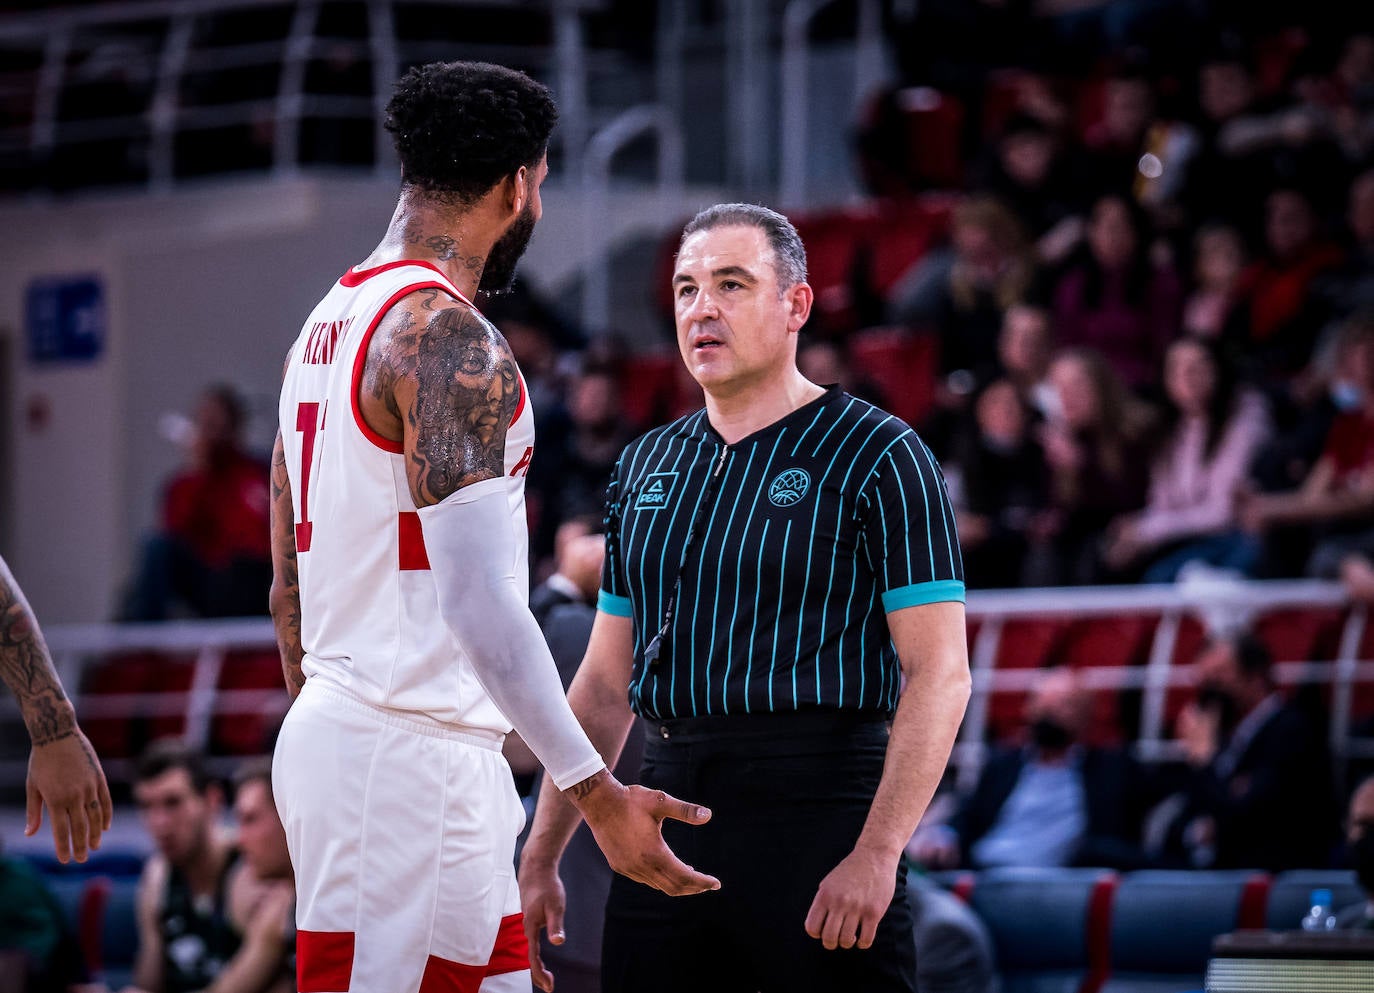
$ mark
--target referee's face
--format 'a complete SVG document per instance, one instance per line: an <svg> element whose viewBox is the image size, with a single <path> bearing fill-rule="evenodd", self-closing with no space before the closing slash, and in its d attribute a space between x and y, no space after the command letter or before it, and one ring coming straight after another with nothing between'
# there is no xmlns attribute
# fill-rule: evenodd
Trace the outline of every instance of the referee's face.
<svg viewBox="0 0 1374 993"><path fill-rule="evenodd" d="M727 225L696 232L686 239L679 253L673 279L677 336L680 352L691 375L705 390L716 395L737 393L786 375L795 365L796 333L804 322L809 308L809 290L803 282L780 292L773 251L763 230L750 225Z"/></svg>

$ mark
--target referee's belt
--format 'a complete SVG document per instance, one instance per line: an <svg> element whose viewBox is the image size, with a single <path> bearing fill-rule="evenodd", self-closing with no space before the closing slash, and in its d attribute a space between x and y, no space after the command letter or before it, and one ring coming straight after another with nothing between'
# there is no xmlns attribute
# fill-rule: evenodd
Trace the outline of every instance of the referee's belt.
<svg viewBox="0 0 1374 993"><path fill-rule="evenodd" d="M801 711L702 716L687 718L645 718L646 738L663 742L684 743L742 738L843 737L859 730L866 730L890 722L890 715L879 710L831 709Z"/></svg>

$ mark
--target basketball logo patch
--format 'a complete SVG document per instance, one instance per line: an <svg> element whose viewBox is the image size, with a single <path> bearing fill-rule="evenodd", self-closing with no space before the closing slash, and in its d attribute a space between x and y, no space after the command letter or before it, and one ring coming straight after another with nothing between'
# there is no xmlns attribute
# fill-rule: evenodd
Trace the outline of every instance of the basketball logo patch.
<svg viewBox="0 0 1374 993"><path fill-rule="evenodd" d="M769 501L779 507L791 507L804 498L808 491L811 483L810 475L804 470L799 468L791 468L781 472L774 478L769 487Z"/></svg>

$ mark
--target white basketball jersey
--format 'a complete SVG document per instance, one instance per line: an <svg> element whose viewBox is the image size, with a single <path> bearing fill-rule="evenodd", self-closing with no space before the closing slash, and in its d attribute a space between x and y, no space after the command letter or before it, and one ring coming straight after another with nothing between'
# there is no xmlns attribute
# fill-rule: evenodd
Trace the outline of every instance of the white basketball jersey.
<svg viewBox="0 0 1374 993"><path fill-rule="evenodd" d="M410 495L402 446L377 435L363 420L358 397L370 338L389 309L410 293L432 288L471 305L436 266L407 260L345 274L312 312L291 352L281 394L280 424L294 507L305 675L348 691L373 706L421 714L441 723L509 732L510 724L485 692L441 616L418 515ZM516 542L508 551L522 589L528 590L528 540L523 484L534 446L533 416L523 378L519 377L521 397L506 438L505 477Z"/></svg>

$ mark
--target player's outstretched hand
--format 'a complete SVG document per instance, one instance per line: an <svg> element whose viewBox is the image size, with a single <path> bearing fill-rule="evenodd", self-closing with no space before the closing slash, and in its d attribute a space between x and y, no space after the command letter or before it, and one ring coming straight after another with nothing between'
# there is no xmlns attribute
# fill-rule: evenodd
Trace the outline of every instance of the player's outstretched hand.
<svg viewBox="0 0 1374 993"><path fill-rule="evenodd" d="M550 993L554 987L554 977L543 964L539 932L545 930L551 944L560 945L565 941L563 922L566 905L565 890L558 875L556 863L545 859L523 857L521 862L518 879L523 915L523 924L528 945L532 981L541 990Z"/></svg>
<svg viewBox="0 0 1374 993"><path fill-rule="evenodd" d="M74 856L77 862L86 862L89 850L99 848L101 833L110 829L113 807L106 779L88 739L78 728L65 736L32 748L26 784L26 836L32 836L41 826L43 806L47 806L58 861L66 863Z"/></svg>
<svg viewBox="0 0 1374 993"><path fill-rule="evenodd" d="M673 896L691 895L720 888L719 880L695 870L677 858L662 839L661 826L663 819L670 818L694 825L706 824L712 813L706 808L679 800L662 791L650 790L640 786L623 786L604 770L587 782L593 786L573 798L612 869L634 880Z"/></svg>

